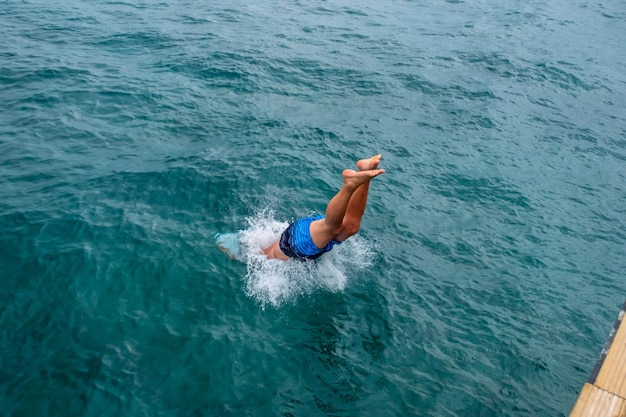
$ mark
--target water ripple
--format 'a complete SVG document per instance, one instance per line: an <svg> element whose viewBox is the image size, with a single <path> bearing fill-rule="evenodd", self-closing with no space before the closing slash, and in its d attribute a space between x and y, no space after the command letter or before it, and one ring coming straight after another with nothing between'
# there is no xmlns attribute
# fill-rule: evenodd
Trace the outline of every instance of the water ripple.
<svg viewBox="0 0 626 417"><path fill-rule="evenodd" d="M331 415L567 415L602 346L624 294L625 85L622 43L626 20L617 1L570 7L557 3L476 2L318 3L217 4L113 1L48 4L28 1L6 5L0 12L0 245L0 400L7 415ZM380 152L387 172L373 182L360 236L315 265L276 264L252 257L245 263L231 261L213 244L214 233L244 230L257 246L296 217L322 211L341 183L340 171L362 156Z"/></svg>

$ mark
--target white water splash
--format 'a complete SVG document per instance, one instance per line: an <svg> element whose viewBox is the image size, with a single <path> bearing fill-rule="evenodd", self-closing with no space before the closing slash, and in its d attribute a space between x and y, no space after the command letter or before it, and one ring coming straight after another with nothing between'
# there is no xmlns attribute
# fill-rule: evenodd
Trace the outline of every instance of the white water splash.
<svg viewBox="0 0 626 417"><path fill-rule="evenodd" d="M354 272L369 267L375 255L372 245L359 235L355 235L315 261L302 262L295 260L284 261L266 258L262 253L262 249L267 247L279 238L282 232L288 227L288 223L275 220L272 210L266 210L248 219L249 228L240 232L243 260L247 266L247 272L245 277L247 294L256 299L263 305L270 304L277 307L284 303L296 300L298 296L310 294L318 290L323 290L335 292L345 290L349 276L354 276Z"/></svg>

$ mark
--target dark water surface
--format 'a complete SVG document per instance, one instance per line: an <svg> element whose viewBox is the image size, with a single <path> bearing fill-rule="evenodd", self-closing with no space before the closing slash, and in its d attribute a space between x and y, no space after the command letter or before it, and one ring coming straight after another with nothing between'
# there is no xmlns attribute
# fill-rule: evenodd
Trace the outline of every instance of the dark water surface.
<svg viewBox="0 0 626 417"><path fill-rule="evenodd" d="M160 2L4 1L0 13L0 408L5 416L567 416L602 347L626 293L626 59L626 8L623 2L465 1ZM212 241L216 232L244 230L255 239L265 239L294 217L321 211L342 182L339 173L359 158L380 152L387 172L372 183L369 205L360 235L315 265L233 262L223 255Z"/></svg>

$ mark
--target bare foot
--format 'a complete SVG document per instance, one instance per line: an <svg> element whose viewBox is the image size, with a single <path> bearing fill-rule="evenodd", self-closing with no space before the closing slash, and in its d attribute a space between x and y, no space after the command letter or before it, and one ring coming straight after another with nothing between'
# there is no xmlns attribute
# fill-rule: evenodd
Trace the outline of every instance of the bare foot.
<svg viewBox="0 0 626 417"><path fill-rule="evenodd" d="M361 171L356 171L349 169L345 169L342 173L345 185L355 186L356 187L369 181L373 178L385 172L383 169L377 169Z"/></svg>
<svg viewBox="0 0 626 417"><path fill-rule="evenodd" d="M379 154L367 159L362 159L356 162L356 165L359 170L360 171L375 170L378 166L383 155Z"/></svg>

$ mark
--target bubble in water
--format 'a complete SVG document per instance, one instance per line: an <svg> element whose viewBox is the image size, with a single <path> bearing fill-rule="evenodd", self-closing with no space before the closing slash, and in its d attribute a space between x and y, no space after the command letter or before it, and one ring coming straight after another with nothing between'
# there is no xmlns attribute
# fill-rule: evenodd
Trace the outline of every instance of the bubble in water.
<svg viewBox="0 0 626 417"><path fill-rule="evenodd" d="M273 211L265 210L248 219L249 227L239 233L242 247L243 260L247 266L247 272L245 278L247 295L256 299L263 305L269 304L279 306L286 302L295 300L298 296L310 294L317 290L335 291L343 291L347 285L348 276L359 270L369 267L375 254L370 243L357 234L316 260L303 262L295 260L284 261L266 258L261 251L276 241L289 224L275 220Z"/></svg>

